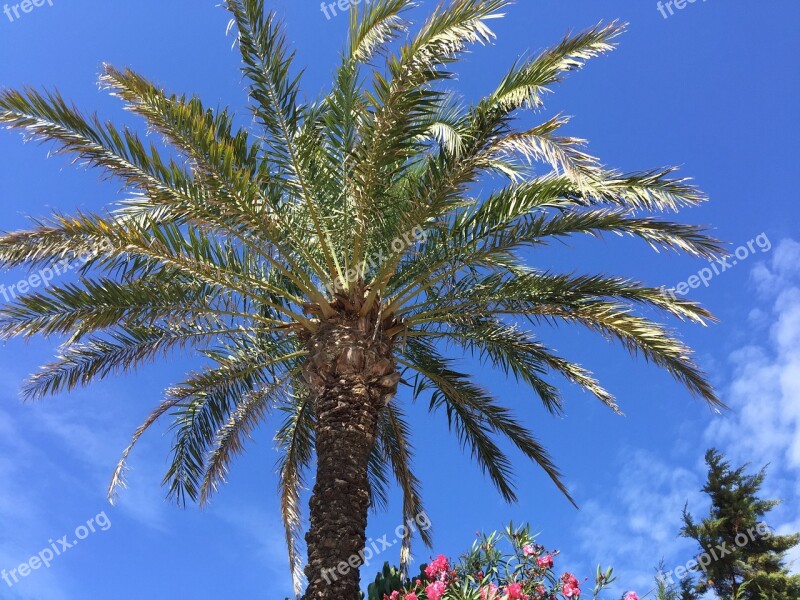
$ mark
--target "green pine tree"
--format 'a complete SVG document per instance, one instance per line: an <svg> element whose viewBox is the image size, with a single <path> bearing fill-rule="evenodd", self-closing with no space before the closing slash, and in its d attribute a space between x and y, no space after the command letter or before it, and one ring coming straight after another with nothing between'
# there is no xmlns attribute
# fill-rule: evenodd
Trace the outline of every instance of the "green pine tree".
<svg viewBox="0 0 800 600"><path fill-rule="evenodd" d="M680 600L698 600L700 596L696 593L693 580L687 578L682 580L678 585L676 594L676 598Z"/></svg>
<svg viewBox="0 0 800 600"><path fill-rule="evenodd" d="M699 597L694 588L693 581L687 578L682 580L676 584L669 584L665 579L657 579L656 596L656 600L698 600Z"/></svg>
<svg viewBox="0 0 800 600"><path fill-rule="evenodd" d="M797 600L800 596L800 576L790 574L785 563L785 553L800 543L800 534L777 536L763 519L780 501L760 499L759 494L766 475L766 467L754 476L745 472L748 465L733 469L720 453L713 449L707 452L708 480L703 490L711 499L710 515L699 523L684 509L684 526L680 535L696 540L702 549L696 560L705 569L696 586L696 591L701 595L711 590L720 600Z"/></svg>
<svg viewBox="0 0 800 600"><path fill-rule="evenodd" d="M667 579L664 575L665 571L665 562L662 560L657 569L655 596L655 600L699 600L699 596L696 591L695 586L695 581L691 573L677 582L673 581L672 578Z"/></svg>

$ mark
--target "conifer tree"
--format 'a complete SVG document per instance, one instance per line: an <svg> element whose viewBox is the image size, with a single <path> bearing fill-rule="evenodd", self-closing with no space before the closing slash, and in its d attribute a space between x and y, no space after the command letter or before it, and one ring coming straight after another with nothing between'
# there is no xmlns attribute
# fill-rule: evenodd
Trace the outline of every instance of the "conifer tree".
<svg viewBox="0 0 800 600"><path fill-rule="evenodd" d="M667 580L664 576L664 562L662 561L657 570L655 594L655 600L699 600L699 596L696 591L694 578L688 576L676 582Z"/></svg>
<svg viewBox="0 0 800 600"><path fill-rule="evenodd" d="M699 600L699 595L696 593L694 583L691 579L684 579L678 585L676 593L676 598L679 600Z"/></svg>
<svg viewBox="0 0 800 600"><path fill-rule="evenodd" d="M696 540L702 549L697 560L703 570L695 589L701 595L711 590L720 600L797 600L800 596L800 576L790 574L785 561L786 552L800 543L800 534L778 536L764 521L764 517L781 501L763 499L759 496L766 474L766 467L753 476L746 473L748 465L733 469L720 453L713 449L707 451L708 479L703 491L710 496L711 504L709 516L698 522L684 509L684 526L680 535Z"/></svg>

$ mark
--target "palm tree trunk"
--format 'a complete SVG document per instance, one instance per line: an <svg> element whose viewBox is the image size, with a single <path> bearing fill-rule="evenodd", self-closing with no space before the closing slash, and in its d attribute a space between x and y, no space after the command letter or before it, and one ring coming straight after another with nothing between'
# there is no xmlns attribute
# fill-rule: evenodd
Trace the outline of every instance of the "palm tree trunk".
<svg viewBox="0 0 800 600"><path fill-rule="evenodd" d="M306 600L358 600L370 496L368 473L369 458L376 441L378 419L386 404L396 393L399 376L391 359L391 342L370 332L369 320L362 318L327 325L309 341L310 359L305 370L305 377L315 397L317 474L310 505L310 528L306 538L308 550L308 563L305 570L309 583L305 596Z"/></svg>

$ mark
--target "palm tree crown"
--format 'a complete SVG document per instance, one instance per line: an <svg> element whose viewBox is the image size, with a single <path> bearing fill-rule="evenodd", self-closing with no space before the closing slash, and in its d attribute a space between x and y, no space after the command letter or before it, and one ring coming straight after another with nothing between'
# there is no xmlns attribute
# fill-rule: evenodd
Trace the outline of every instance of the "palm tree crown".
<svg viewBox="0 0 800 600"><path fill-rule="evenodd" d="M4 91L0 97L0 121L121 182L130 196L105 214L58 215L0 238L0 261L7 267L45 268L86 255L77 279L17 298L0 309L0 332L4 337L67 336L55 360L30 378L24 390L29 399L55 394L152 362L177 348L201 353L207 364L173 387L137 431L115 473L110 492L123 481L125 459L140 436L163 415L171 418L175 439L165 483L176 501L208 501L251 432L270 413L283 415L278 431L280 488L291 561L299 582L300 493L315 454L318 412L315 390L325 386L325 368L341 373L364 368L381 401L368 465L370 505L382 506L392 477L402 487L406 519L422 511L418 483L411 466L410 426L395 396L398 383L406 382L440 414L507 501L516 498L510 479L512 463L496 443L502 436L541 467L567 493L548 454L526 428L486 390L456 368L442 341L459 347L530 386L549 412L562 411L560 391L547 377L557 373L617 411L614 399L586 369L560 356L537 339L535 328L560 321L583 325L665 369L694 395L721 405L687 348L659 323L638 314L641 307L702 324L712 317L703 308L621 276L544 272L524 261L521 251L575 234L638 236L650 246L709 258L721 247L699 227L669 221L661 215L705 201L702 193L668 169L623 174L609 169L587 153L583 141L559 133L569 120L559 115L529 129L517 127L520 109L539 109L549 88L593 57L610 51L622 25L597 25L511 67L496 89L475 104L465 105L447 88L451 67L471 44L491 42L490 20L499 17L510 0L455 0L441 4L414 35L407 34L410 0L375 0L352 12L350 35L329 94L314 103L304 103L279 19L265 11L262 0L226 0L237 35L254 124L239 130L231 111L207 109L197 97L170 95L135 71L105 66L100 82L165 139L169 152L145 143L135 131L84 115L54 92ZM355 344L336 357L317 350L322 333L342 324L382 341L373 361Z"/></svg>

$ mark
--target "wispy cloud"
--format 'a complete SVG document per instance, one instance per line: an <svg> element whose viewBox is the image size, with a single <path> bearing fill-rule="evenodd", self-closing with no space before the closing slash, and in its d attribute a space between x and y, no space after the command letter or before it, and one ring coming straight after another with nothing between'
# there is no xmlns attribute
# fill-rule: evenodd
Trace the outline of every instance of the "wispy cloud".
<svg viewBox="0 0 800 600"><path fill-rule="evenodd" d="M597 564L609 564L614 567L619 579L620 592L633 588L646 592L652 587L656 567L661 560L674 561L691 553L691 543L677 537L681 512L688 500L691 508L703 502L698 491L702 484L700 475L694 470L678 466L646 451L634 451L626 454L621 475L607 496L588 502L581 512L577 531L580 541L585 570Z"/></svg>
<svg viewBox="0 0 800 600"><path fill-rule="evenodd" d="M56 534L65 531L101 510L106 510L113 522L120 516L151 530L150 534L173 544L174 536L193 519L166 501L161 479L165 453L170 444L158 435L168 428L163 426L146 436L132 456L127 488L121 491L118 501L112 509L106 502L105 493L112 471L131 434L150 406L140 401L141 387L131 386L130 380L109 382L93 388L34 404L20 404L17 391L25 374L0 368L0 524L0 568L11 569L26 560ZM240 503L220 500L198 520L210 531L225 531L225 542L245 554L240 564L258 565L276 589L288 591L292 588L283 530L276 512ZM79 583L70 580L70 572L53 568L24 579L20 584L4 591L5 584L0 581L0 598L47 600L66 600L65 591L77 587ZM121 525L116 535L133 531Z"/></svg>
<svg viewBox="0 0 800 600"><path fill-rule="evenodd" d="M784 532L800 530L800 508L796 501L800 494L800 243L790 239L781 242L768 263L759 264L752 272L752 278L766 305L760 309L758 321L768 327L766 343L748 345L733 353L731 360L734 374L727 399L734 411L711 423L706 432L706 442L722 447L735 462L751 462L756 468L768 463L770 467L766 493L789 500L774 511L774 520ZM800 572L800 550L794 549L794 571Z"/></svg>
<svg viewBox="0 0 800 600"><path fill-rule="evenodd" d="M127 418L119 418L120 414L107 404L104 411L90 401L75 407L67 408L53 404L37 407L37 429L65 451L86 473L95 496L105 501L105 493L114 467L128 441L135 421ZM130 461L131 467L126 478L129 487L120 491L115 507L127 516L148 527L163 530L168 522L170 507L164 500L165 495L160 485L161 478L155 467L164 461L156 459L145 440Z"/></svg>
<svg viewBox="0 0 800 600"><path fill-rule="evenodd" d="M168 509L154 473L150 476L149 461L142 461L142 469L133 474L132 483L144 478L155 480L133 486L116 510L106 503L105 489L117 457L127 441L126 420L119 417L123 411L108 402L107 398L86 394L34 404L22 404L18 399L18 389L24 375L5 368L0 373L0 521L2 525L0 536L0 569L13 569L48 544L48 540L69 531L82 521L105 509L114 520L114 513L122 514L147 527L161 527ZM37 570L10 589L0 581L0 598L46 600L64 600L67 574L58 568Z"/></svg>
<svg viewBox="0 0 800 600"><path fill-rule="evenodd" d="M45 453L29 442L20 434L16 421L9 412L0 409L0 522L2 526L0 537L0 569L13 569L32 555L53 535L58 520L52 516L40 499L47 496L48 486L47 480L40 480L38 476L54 472L53 467ZM3 598L11 598L25 600L65 600L58 578L53 572L43 571L13 589L4 589L1 594ZM7 584L0 582L4 588Z"/></svg>
<svg viewBox="0 0 800 600"><path fill-rule="evenodd" d="M705 470L696 453L712 446L719 448L735 463L751 462L754 469L770 463L765 495L787 499L800 498L800 242L783 240L767 262L754 266L751 277L762 305L753 308L749 339L760 329L767 328L761 342L748 344L731 354L722 387L723 396L733 411L713 419L705 430L703 448L677 443L672 458L666 459L641 450L625 453L619 479L607 496L587 503L579 518L578 533L587 568L593 563L610 562L618 572L621 585L646 591L652 587L654 568L662 557L669 568L686 563L694 548L691 542L675 537L681 526L681 511L687 502L693 512L702 514L705 501L699 492L705 478ZM773 512L769 521L783 534L800 530L800 506L795 502L787 502ZM800 549L795 549L789 558L794 561L793 570L800 572Z"/></svg>

